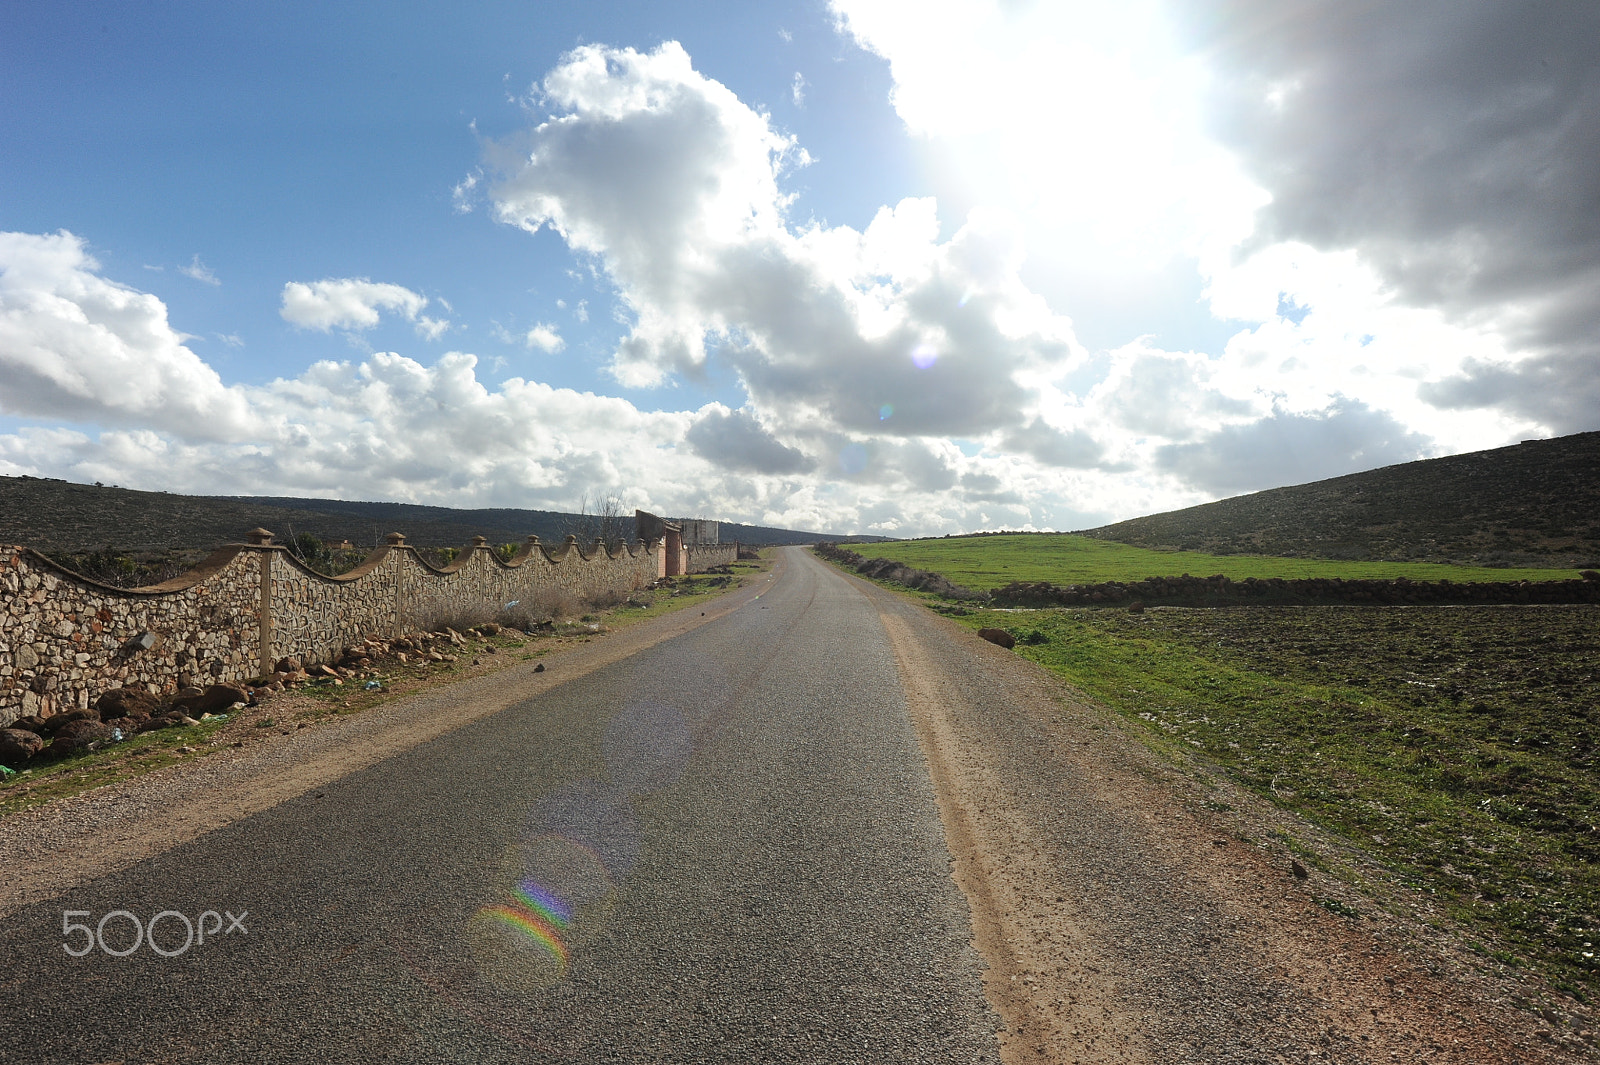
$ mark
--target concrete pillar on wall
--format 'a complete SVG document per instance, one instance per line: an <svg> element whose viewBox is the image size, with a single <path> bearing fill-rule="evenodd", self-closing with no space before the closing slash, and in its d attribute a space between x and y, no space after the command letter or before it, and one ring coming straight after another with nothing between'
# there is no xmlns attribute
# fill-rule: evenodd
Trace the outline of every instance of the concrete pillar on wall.
<svg viewBox="0 0 1600 1065"><path fill-rule="evenodd" d="M412 566L401 566L395 577L395 599L393 616L389 636L398 637L404 633L411 606L409 594L410 583L418 578ZM406 542L406 536L398 531L386 534L385 540L391 553L397 553L401 551L415 551Z"/></svg>
<svg viewBox="0 0 1600 1065"><path fill-rule="evenodd" d="M272 595L273 532L259 527L247 533L247 542L258 550L260 581L257 606L259 636L258 653L260 674L264 676L272 672L275 666L273 639Z"/></svg>

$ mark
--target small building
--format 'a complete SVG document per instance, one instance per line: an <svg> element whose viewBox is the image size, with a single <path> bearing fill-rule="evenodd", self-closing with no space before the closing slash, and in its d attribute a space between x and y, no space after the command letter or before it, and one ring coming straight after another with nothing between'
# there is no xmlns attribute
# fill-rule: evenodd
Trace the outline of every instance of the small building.
<svg viewBox="0 0 1600 1065"><path fill-rule="evenodd" d="M681 529L684 543L688 545L715 545L719 543L719 522L715 520L679 518L675 522Z"/></svg>

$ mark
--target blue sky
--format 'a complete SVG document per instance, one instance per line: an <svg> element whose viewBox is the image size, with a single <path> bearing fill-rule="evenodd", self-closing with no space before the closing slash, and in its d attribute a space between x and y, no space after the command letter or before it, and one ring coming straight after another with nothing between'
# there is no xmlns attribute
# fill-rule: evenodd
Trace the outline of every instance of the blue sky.
<svg viewBox="0 0 1600 1065"><path fill-rule="evenodd" d="M0 471L173 490L562 508L603 493L652 509L768 524L913 534L1001 527L1069 528L1399 461L1596 427L1600 241L1593 204L1597 82L1588 9L1469 2L1373 5L1356 12L1314 2L916 5L837 0L794 4L8 4L0 20Z"/></svg>

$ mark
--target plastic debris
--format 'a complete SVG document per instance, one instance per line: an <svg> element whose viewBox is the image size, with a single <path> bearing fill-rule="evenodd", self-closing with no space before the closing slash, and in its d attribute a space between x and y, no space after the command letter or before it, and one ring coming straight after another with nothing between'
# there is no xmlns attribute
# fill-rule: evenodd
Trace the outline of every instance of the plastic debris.
<svg viewBox="0 0 1600 1065"><path fill-rule="evenodd" d="M120 728L113 728L111 738L113 742L122 742L124 739L124 734Z"/></svg>
<svg viewBox="0 0 1600 1065"><path fill-rule="evenodd" d="M13 776L17 775L15 770L4 766L0 766L0 780L6 780Z"/></svg>
<svg viewBox="0 0 1600 1065"><path fill-rule="evenodd" d="M366 691L372 691L381 690L381 683L375 680L368 680L364 686Z"/></svg>

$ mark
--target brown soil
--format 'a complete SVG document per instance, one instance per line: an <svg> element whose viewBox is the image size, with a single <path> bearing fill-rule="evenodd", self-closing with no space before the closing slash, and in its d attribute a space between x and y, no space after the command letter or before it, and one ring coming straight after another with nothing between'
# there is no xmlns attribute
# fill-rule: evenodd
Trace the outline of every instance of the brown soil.
<svg viewBox="0 0 1600 1065"><path fill-rule="evenodd" d="M1201 803L1219 787L1153 755L1107 710L1091 703L1052 675L881 589L860 583L880 607L939 798L957 880L973 907L975 945L989 963L985 990L1007 1025L1000 1042L1005 1062L1159 1063L1229 1061L1427 1062L1466 1065L1594 1060L1594 1019L1569 1007L1542 1018L1535 1010L1540 988L1485 976L1418 899L1414 919L1347 920L1315 902L1351 890L1316 871L1294 874L1289 853L1262 841L1288 826L1299 839L1322 839L1314 827L1233 789L1227 792L1231 812L1212 812Z"/></svg>

